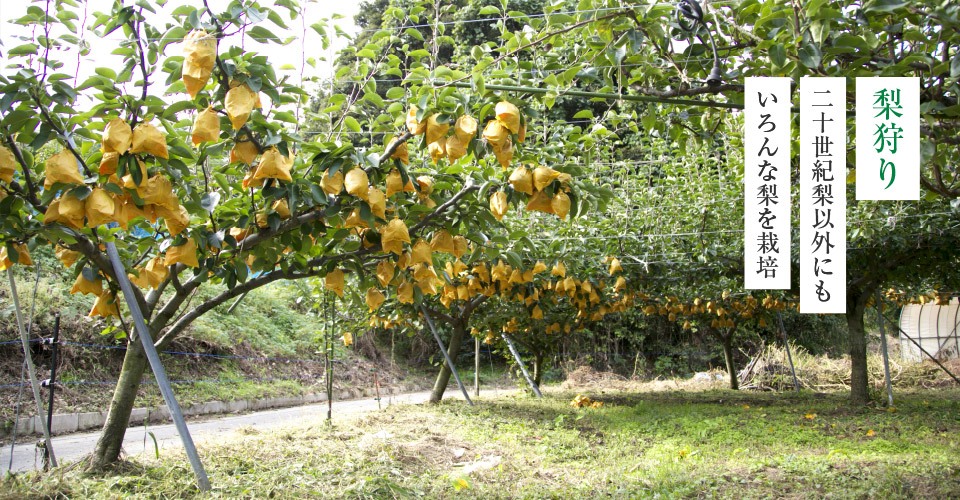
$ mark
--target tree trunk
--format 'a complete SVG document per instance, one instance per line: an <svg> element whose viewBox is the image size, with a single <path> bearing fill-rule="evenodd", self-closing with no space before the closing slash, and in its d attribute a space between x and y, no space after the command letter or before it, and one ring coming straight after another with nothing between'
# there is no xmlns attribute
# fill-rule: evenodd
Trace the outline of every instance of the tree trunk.
<svg viewBox="0 0 960 500"><path fill-rule="evenodd" d="M534 384L539 387L541 384L543 369L543 352L539 350L535 352L534 365L534 374L533 376Z"/></svg>
<svg viewBox="0 0 960 500"><path fill-rule="evenodd" d="M865 405L869 402L867 361L867 345L864 324L864 313L866 305L866 298L870 295L856 290L848 290L846 318L848 327L848 337L850 346L851 366L851 386L850 401L852 405L861 406Z"/></svg>
<svg viewBox="0 0 960 500"><path fill-rule="evenodd" d="M438 403L442 398L449 382L452 372L444 360L429 399L430 403ZM457 321L452 324L453 328L453 332L447 346L447 352L451 360L456 360L463 340L466 336L465 322Z"/></svg>
<svg viewBox="0 0 960 500"><path fill-rule="evenodd" d="M738 373L735 364L733 348L733 333L732 331L726 335L721 335L721 341L723 348L726 367L729 377L730 389L735 390L739 389Z"/></svg>
<svg viewBox="0 0 960 500"><path fill-rule="evenodd" d="M91 465L95 468L102 468L119 460L122 444L143 375L148 365L148 361L141 345L136 341L129 341L122 368L106 420L94 452Z"/></svg>

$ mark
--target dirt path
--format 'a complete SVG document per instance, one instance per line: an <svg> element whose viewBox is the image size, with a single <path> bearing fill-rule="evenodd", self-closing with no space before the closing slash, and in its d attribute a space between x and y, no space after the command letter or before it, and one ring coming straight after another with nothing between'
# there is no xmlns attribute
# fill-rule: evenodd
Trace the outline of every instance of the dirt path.
<svg viewBox="0 0 960 500"><path fill-rule="evenodd" d="M194 441L201 445L204 441L223 439L223 434L243 427L251 427L262 430L315 421L320 422L326 418L327 403L255 412L246 414L215 417L187 421ZM127 430L124 441L124 450L128 457L146 452L153 453L154 447L153 439L147 433L153 433L161 450L178 448L182 446L175 426L171 424L132 427ZM100 432L88 432L53 437L53 445L58 461L62 464L75 461L92 452ZM14 446L12 472L28 471L42 467L42 458L34 443L25 443ZM378 402L371 398L355 400L334 401L332 419L337 422L360 413L378 411ZM430 392L424 391L383 397L381 404L384 408L392 404L418 404L427 401ZM0 471L6 472L10 466L10 446L6 443L0 452ZM459 391L452 389L447 391L446 398L463 398ZM481 395L492 395L496 392L502 394L511 390L482 390Z"/></svg>

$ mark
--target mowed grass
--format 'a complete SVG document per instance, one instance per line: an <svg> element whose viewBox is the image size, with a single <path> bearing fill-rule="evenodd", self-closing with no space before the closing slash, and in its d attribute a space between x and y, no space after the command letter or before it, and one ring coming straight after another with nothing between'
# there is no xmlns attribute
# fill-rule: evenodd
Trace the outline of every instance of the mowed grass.
<svg viewBox="0 0 960 500"><path fill-rule="evenodd" d="M392 497L470 498L705 497L738 498L960 498L960 391L951 389L897 394L896 410L874 407L851 409L844 394L734 392L723 390L695 392L583 392L605 404L600 408L573 408L569 403L578 392L551 390L542 401L522 394L482 400L473 408L458 400L434 406L396 406L329 427L320 420L281 431L265 433L242 429L200 449L214 488L213 493L199 494L183 453L136 458L111 472L92 475L75 470L6 478L0 485L10 497L115 498L119 497L158 498L211 497L219 498Z"/></svg>

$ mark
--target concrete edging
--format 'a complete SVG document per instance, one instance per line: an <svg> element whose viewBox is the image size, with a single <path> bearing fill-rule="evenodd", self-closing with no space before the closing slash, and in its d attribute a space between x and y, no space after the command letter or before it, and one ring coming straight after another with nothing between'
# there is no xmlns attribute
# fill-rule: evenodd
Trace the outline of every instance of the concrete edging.
<svg viewBox="0 0 960 500"><path fill-rule="evenodd" d="M327 393L310 393L301 396L279 397L254 400L239 400L226 402L216 401L201 403L182 408L184 415L190 417L251 411L307 405L327 401ZM53 414L50 434L57 435L99 428L103 427L107 416L107 412L85 412L81 413ZM136 408L131 411L130 426L146 423L163 423L171 421L166 404L151 408ZM16 424L16 435L42 435L42 427L37 416L20 418ZM361 389L346 388L339 391L338 400L348 400L375 396L375 390L367 388ZM413 384L391 387L380 387L381 396L392 395L419 390L418 386ZM0 429L0 436L7 437L12 433L12 421L7 421L5 426Z"/></svg>

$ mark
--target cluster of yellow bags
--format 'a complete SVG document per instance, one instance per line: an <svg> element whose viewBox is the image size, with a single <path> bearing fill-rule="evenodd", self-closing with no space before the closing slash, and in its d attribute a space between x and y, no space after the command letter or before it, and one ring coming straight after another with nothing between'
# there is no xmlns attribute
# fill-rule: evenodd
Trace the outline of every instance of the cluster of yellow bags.
<svg viewBox="0 0 960 500"><path fill-rule="evenodd" d="M116 294L108 288L104 289L102 279L97 275L94 280L88 280L83 273L79 273L70 291L71 294L90 294L96 297L95 301L88 315L90 317L100 316L105 317L111 316L120 317Z"/></svg>
<svg viewBox="0 0 960 500"><path fill-rule="evenodd" d="M152 124L145 122L139 124L131 130L131 126L119 117L111 120L106 126L103 133L101 150L105 153L115 153L119 155L126 153L143 153L166 159L169 157L167 146L166 136Z"/></svg>
<svg viewBox="0 0 960 500"><path fill-rule="evenodd" d="M531 170L521 165L510 175L509 180L515 191L527 194L531 196L527 204L527 210L534 210L557 215L561 219L565 218L569 212L570 206L570 200L565 191L569 189L567 185L571 179L571 175L558 172L550 167L539 166ZM560 180L560 187L552 197L547 194L545 189L556 180Z"/></svg>
<svg viewBox="0 0 960 500"><path fill-rule="evenodd" d="M596 401L586 396L582 395L578 395L572 400L570 404L575 408L594 408L592 409L602 408L604 402L600 401Z"/></svg>
<svg viewBox="0 0 960 500"><path fill-rule="evenodd" d="M512 134L516 135L518 143L523 143L525 139L526 126L522 119L518 108L513 104L507 101L500 101L495 108L496 118L487 122L482 135L487 141L494 153L496 158L503 168L508 168L513 158L514 152Z"/></svg>
<svg viewBox="0 0 960 500"><path fill-rule="evenodd" d="M169 276L169 269L165 262L165 258L161 256L156 256L148 261L145 265L140 268L136 269L138 274L127 274L131 282L142 288L156 288Z"/></svg>
<svg viewBox="0 0 960 500"><path fill-rule="evenodd" d="M459 259L469 251L469 242L462 236L452 236L447 230L438 230L430 241L424 238L416 241L408 252L403 250L403 243L411 243L408 229L401 219L395 218L382 228L381 239L384 251L397 254L397 261L383 260L378 263L375 276L382 287L387 287L396 281L397 299L399 303L412 304L414 300L415 285L425 295L435 295L440 292L438 288L442 283L433 266L433 252L447 253L455 257L459 269L467 268ZM379 308L386 298L382 291L373 286L366 291L366 301L371 312ZM342 276L335 276L335 280L326 287L336 292L341 283ZM409 275L402 272L409 269Z"/></svg>
<svg viewBox="0 0 960 500"><path fill-rule="evenodd" d="M109 176L108 182L134 191L146 203L141 207L136 205L130 195L118 195L100 187L94 187L86 198L81 199L70 192L64 193L49 204L44 217L44 224L58 222L73 228L94 227L115 221L125 229L133 218L142 216L154 223L158 217L163 217L170 232L175 235L181 233L189 224L189 216L173 192L171 182L161 175L149 176L145 165L137 157L136 161L140 171L140 183L129 173L119 180L115 175L121 155L142 153L168 159L166 138L153 124L143 123L132 129L122 118L113 118L105 127L102 138L103 155L99 169L100 174ZM78 161L69 150L63 150L46 160L44 188L49 190L57 183L78 186L84 185L84 180L78 169Z"/></svg>
<svg viewBox="0 0 960 500"><path fill-rule="evenodd" d="M419 109L412 105L407 114L406 125L409 132L414 135L425 134L428 151L434 163L445 157L452 163L465 156L471 142L477 135L478 125L477 120L468 115L462 115L456 121L453 127L454 134L447 136L451 127L449 123L439 122L439 114L432 114L423 120L417 120ZM408 151L405 145L401 145L393 154L392 158L400 159L405 164L409 162Z"/></svg>
<svg viewBox="0 0 960 500"><path fill-rule="evenodd" d="M564 192L570 188L566 186L571 179L570 175L558 172L551 168L542 166L531 170L523 166L517 167L508 179L516 192L524 193L531 196L526 205L527 210L543 212L556 215L562 219L568 215L571 203L569 196ZM491 194L489 201L489 208L496 219L500 221L509 210L508 195L504 192L498 191ZM560 180L561 186L551 198L544 189L555 180Z"/></svg>

